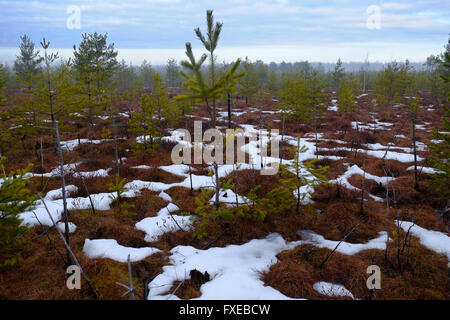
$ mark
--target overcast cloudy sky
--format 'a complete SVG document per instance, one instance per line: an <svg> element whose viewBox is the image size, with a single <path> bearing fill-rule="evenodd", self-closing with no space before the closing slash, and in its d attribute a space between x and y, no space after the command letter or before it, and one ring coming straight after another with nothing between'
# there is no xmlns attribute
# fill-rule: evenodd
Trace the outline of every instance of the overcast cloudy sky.
<svg viewBox="0 0 450 320"><path fill-rule="evenodd" d="M345 61L363 61L368 53L370 61L383 61L400 60L423 61L428 55L442 52L450 31L450 1L442 0L377 1L317 0L313 1L293 0L138 0L131 1L117 0L92 1L86 0L52 0L30 1L0 0L0 61L11 62L16 54L20 34L28 34L36 44L44 37L67 58L71 55L73 45L79 43L83 32L108 32L109 38L119 51L120 57L137 64L145 58L155 64L165 63L169 57L183 59L185 42L189 41L200 50L199 44L192 30L198 26L205 29L205 10L214 9L216 20L224 22L224 26L218 50L219 59L230 61L238 57L249 56L252 60L261 59L267 62L294 61L302 60L331 62L340 57ZM71 15L67 10L71 6L76 6L81 10L80 29L69 29L66 22ZM367 11L371 5L380 9L380 24L377 30L366 25L373 26L375 11Z"/></svg>

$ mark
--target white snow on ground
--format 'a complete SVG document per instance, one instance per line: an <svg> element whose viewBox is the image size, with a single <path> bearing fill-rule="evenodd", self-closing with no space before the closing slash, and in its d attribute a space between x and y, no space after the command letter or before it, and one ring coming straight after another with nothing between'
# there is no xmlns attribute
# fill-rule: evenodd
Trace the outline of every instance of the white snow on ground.
<svg viewBox="0 0 450 320"><path fill-rule="evenodd" d="M184 164L171 164L173 165L165 166L160 166L159 169L163 170L172 174L180 176L185 177L189 176L189 166ZM191 167L191 172L195 172L196 170L195 168Z"/></svg>
<svg viewBox="0 0 450 320"><path fill-rule="evenodd" d="M138 166L134 166L130 168L137 169L150 169L153 167L146 165L140 165Z"/></svg>
<svg viewBox="0 0 450 320"><path fill-rule="evenodd" d="M359 148L357 150L358 153L364 153L370 156L381 159L385 156L385 160L396 160L405 163L414 162L414 155L409 153L396 152L391 150L387 151L383 150L367 150ZM321 151L338 151L342 150L343 151L353 152L356 150L346 147L336 147L334 148L320 148ZM425 159L417 155L417 161L422 161ZM390 148L395 148L394 146Z"/></svg>
<svg viewBox="0 0 450 320"><path fill-rule="evenodd" d="M446 234L441 232L429 230L423 228L417 225L413 225L413 223L408 221L398 221L400 224L400 226L406 233L412 225L412 227L410 230L410 234L418 238L420 243L429 249L445 256L450 262L450 237Z"/></svg>
<svg viewBox="0 0 450 320"><path fill-rule="evenodd" d="M105 170L106 169L100 169L95 171L83 172L77 172L77 168L82 162L78 162L76 163L70 163L63 166L64 174L71 174L75 177L91 178L92 177L109 177L109 172L113 169L109 168ZM48 178L61 177L61 171L59 166L56 166L51 172L42 174L36 173L31 174L30 177L40 177L42 176Z"/></svg>
<svg viewBox="0 0 450 320"><path fill-rule="evenodd" d="M363 176L367 179L373 180L384 185L388 182L395 180L395 177L379 177L363 171L363 170L356 165L352 165L354 166L349 167L345 173L337 178L328 182L336 184L340 183L348 189L353 190L360 191L362 190L352 185L348 180L352 175L358 175ZM380 202L384 202L384 199L368 193L368 195L376 201Z"/></svg>
<svg viewBox="0 0 450 320"><path fill-rule="evenodd" d="M279 234L272 234L263 239L255 239L242 245L229 245L224 248L215 247L207 250L200 250L190 246L177 246L170 251L172 254L170 258L171 265L163 267L163 272L154 279L149 285L149 294L148 299L179 299L175 296L167 293L175 281L189 278L190 270L195 269L203 273L206 271L210 274L211 280L200 287L202 295L199 299L224 300L228 299L245 300L257 300L262 299L273 300L289 298L273 288L266 286L260 278L260 272L268 271L271 265L277 262L276 255L284 250L291 249L302 242L287 243Z"/></svg>
<svg viewBox="0 0 450 320"><path fill-rule="evenodd" d="M33 210L23 212L18 217L23 220L22 225L32 226L39 225L39 223L34 214L35 213L42 224L46 226L54 226L42 202L39 200L35 202L35 206ZM98 210L109 210L112 201L111 197L114 193L102 193L98 194L92 194L91 197L94 204L94 208ZM87 210L91 208L89 198L84 198L81 197L77 198L67 198L67 210ZM63 199L53 200L44 200L55 222L60 220L63 209Z"/></svg>
<svg viewBox="0 0 450 320"><path fill-rule="evenodd" d="M373 119L373 120L375 124L375 126L379 126L377 125L384 127L390 127L394 125L391 123L379 121L378 119Z"/></svg>
<svg viewBox="0 0 450 320"><path fill-rule="evenodd" d="M221 190L219 193L219 202L221 203L225 203L227 206L232 207L236 207L236 195L233 191L228 189L229 190ZM250 203L250 201L248 198L238 195L237 194L238 204L241 205ZM209 202L211 203L215 203L216 195L215 193L212 198L211 198Z"/></svg>
<svg viewBox="0 0 450 320"><path fill-rule="evenodd" d="M421 125L417 124L415 125L416 129L421 130L427 130L425 127L425 125Z"/></svg>
<svg viewBox="0 0 450 320"><path fill-rule="evenodd" d="M113 169L109 168L107 169L100 169L95 171L83 172L73 172L73 176L78 178L79 177L87 178L98 177L107 177L109 176L109 172Z"/></svg>
<svg viewBox="0 0 450 320"><path fill-rule="evenodd" d="M154 182L135 180L125 185L126 191L123 196L126 197L137 197L142 189L147 189L158 192L163 199L169 202L172 201L165 191L173 187L181 187L190 188L189 166L184 165L172 165L159 167L163 170L185 178L182 182L167 184L159 182ZM261 158L260 153L260 146L258 141L252 141L241 148L249 154L253 165L249 164L243 164L236 170L253 169L261 169L261 160L264 165L270 163L279 163L279 158L275 158L267 156ZM106 210L110 209L111 200L112 193L93 194L92 197L96 210ZM193 189L206 188L213 188L215 178L214 174L212 177L192 174ZM68 210L81 209L90 209L90 203L88 198L68 198ZM311 142L306 139L301 139L301 146L307 147L308 151L299 155L300 161L304 161L315 158L315 143ZM47 202L57 222L62 212L62 200L56 200ZM51 222L41 203L37 202L37 206L34 211L38 214L39 220L46 225L51 225ZM162 229L171 230L167 225L167 213L163 213L163 217L153 217L150 229L154 229L155 225L165 224L166 226ZM400 161L411 160L412 155L408 154L389 151L387 158L393 157ZM219 177L221 178L226 176L236 169L233 165L221 165L219 168ZM21 215L24 220L24 224L30 225L34 225L38 223L32 212L26 212ZM96 176L107 176L110 169L101 169L96 171L80 173L83 177ZM241 125L246 136L260 132L252 125ZM163 140L180 142L182 137L176 131L172 137L164 137ZM359 150L380 157L386 152L377 150ZM73 173L78 163L64 165L65 171ZM66 147L69 149L78 145L78 140L73 140L64 142ZM292 145L297 146L297 138L286 136L285 141ZM59 166L45 175L51 177L60 175ZM266 135L262 140L263 145L269 143L268 133L266 129L260 131ZM312 187L304 186L300 192L301 195L312 192ZM79 142L85 143L89 142L94 143L100 143L107 140L88 140L86 139ZM383 183L385 179L374 176L366 175L370 178ZM179 217L181 223L186 225L189 217ZM305 204L312 201L307 196L302 202ZM322 158L332 158L340 159L340 157L329 156L319 157ZM280 139L278 135L273 134L271 139ZM307 173L302 167L302 174L307 176ZM285 165L293 160L284 160ZM240 195L240 203L245 198ZM351 186L346 184L346 186L354 189L358 189ZM372 196L375 199L380 201L382 199ZM350 169L346 174L353 173ZM140 168L148 168L145 166L140 166ZM49 197L54 195L50 192ZM299 195L294 192L295 197ZM58 194L57 189L54 194Z"/></svg>
<svg viewBox="0 0 450 320"><path fill-rule="evenodd" d="M393 177L380 177L376 176L364 171L356 165L354 165L350 167L345 174L345 175L349 177L354 174L358 174L362 176L365 175L365 178L368 179L374 180L379 183L386 184L386 180L390 181L388 182L395 180L395 178Z"/></svg>
<svg viewBox="0 0 450 320"><path fill-rule="evenodd" d="M59 189L48 191L44 199L48 200L52 200L61 199L63 196L62 188ZM76 186L72 185L66 185L65 188L66 197L68 197L70 193L79 191L78 190L78 188Z"/></svg>
<svg viewBox="0 0 450 320"><path fill-rule="evenodd" d="M225 299L252 300L266 299L272 300L289 298L273 288L266 286L260 278L260 274L269 270L271 266L278 262L276 255L285 250L290 250L300 245L311 243L320 247L335 247L337 242L326 240L321 236L309 231L298 231L305 236L304 240L296 241L287 243L279 234L274 233L262 239L254 239L242 245L229 245L223 248L215 247L203 251L190 246L178 246L172 249L170 259L171 265L163 266L163 272L156 277L149 285L149 294L148 299L179 299L169 291L175 281L182 281L189 278L190 271L195 269L203 273L207 271L210 276L211 280L202 285L200 289L202 295L197 299L227 300ZM372 240L365 244L353 244L342 242L337 251L350 255L366 249L385 249L386 233L380 233L380 237ZM348 293L339 289L340 294Z"/></svg>
<svg viewBox="0 0 450 320"><path fill-rule="evenodd" d="M68 222L68 225L69 233L72 233L76 231L77 227L76 225L70 222ZM56 226L61 232L65 232L65 226L64 222L58 222L57 224L56 222Z"/></svg>
<svg viewBox="0 0 450 320"><path fill-rule="evenodd" d="M329 109L327 110L332 111L338 111L338 106L334 105L327 108Z"/></svg>
<svg viewBox="0 0 450 320"><path fill-rule="evenodd" d="M108 258L120 262L127 262L128 255L130 255L130 261L133 262L137 261L142 260L155 253L160 251L159 249L147 247L145 248L138 248L126 247L118 244L116 240L110 239L97 239L95 240L85 239L84 247L83 248L83 252L87 257L92 258Z"/></svg>
<svg viewBox="0 0 450 320"><path fill-rule="evenodd" d="M228 119L228 112L218 112L219 116L218 118L222 119L220 120ZM233 116L238 117L239 117L247 113L247 111L238 112L235 111L231 112L232 116L233 119Z"/></svg>
<svg viewBox="0 0 450 320"><path fill-rule="evenodd" d="M63 150L65 149L70 152L71 151L75 149L79 144L91 143L92 144L100 144L104 142L109 142L114 140L112 139L103 139L97 140L83 139L77 140L79 139L75 139L73 140L65 141L61 141L60 144Z"/></svg>
<svg viewBox="0 0 450 320"><path fill-rule="evenodd" d="M393 124L391 123L386 122L382 122L375 118L373 118L372 122L365 124L364 123L359 121L355 121L351 122L351 125L353 129L358 130L371 130L384 129L384 128L393 126Z"/></svg>
<svg viewBox="0 0 450 320"><path fill-rule="evenodd" d="M180 230L180 226L184 231L190 230L192 223L190 216L180 216L172 214L172 216L170 213L180 210L176 205L170 203L168 206L162 209L158 212L156 217L149 217L142 220L136 223L135 228L146 233L145 241L149 242L153 242L158 240L161 235L168 232L174 232Z"/></svg>
<svg viewBox="0 0 450 320"><path fill-rule="evenodd" d="M441 173L443 172L439 170L437 170L434 168L428 167L424 167L418 166L417 169L420 173L421 172L428 174L432 174ZM406 169L409 171L410 171L414 170L414 166L411 166Z"/></svg>
<svg viewBox="0 0 450 320"><path fill-rule="evenodd" d="M173 187L181 187L190 188L190 179L188 175L184 181L170 184L159 182L151 182L147 181L135 180L131 182L126 184L125 187L130 191L124 195L130 198L132 194L138 194L142 189L146 189L157 192L165 191ZM212 187L213 183L211 177L205 176L199 176L192 174L193 188L196 190L200 188L205 188Z"/></svg>
<svg viewBox="0 0 450 320"><path fill-rule="evenodd" d="M128 112L121 112L117 114L122 117L129 118L130 117L130 113Z"/></svg>
<svg viewBox="0 0 450 320"><path fill-rule="evenodd" d="M384 232L379 232L379 237L371 240L364 244L356 244L350 243L343 241L335 251L348 255L352 255L364 250L375 249L384 250L386 246L387 233L383 231ZM321 248L327 248L331 250L335 249L339 242L325 239L324 237L310 230L302 230L297 232L301 237L304 243L308 243Z"/></svg>
<svg viewBox="0 0 450 320"><path fill-rule="evenodd" d="M387 146L383 145L379 143L374 143L376 144L369 144L363 145L372 150L386 150L389 148L390 150L395 149L401 150L408 153L412 153L414 148L410 147L403 147L395 146L397 145L391 143ZM427 147L424 143L420 142L416 142L416 147L417 151L424 151L428 148Z"/></svg>
<svg viewBox="0 0 450 320"><path fill-rule="evenodd" d="M429 141L435 144L439 144L444 142L444 140L439 140L433 139Z"/></svg>
<svg viewBox="0 0 450 320"><path fill-rule="evenodd" d="M371 129L373 128L369 125L365 125L361 122L355 121L350 123L352 124L351 125L353 129L358 130L362 130Z"/></svg>
<svg viewBox="0 0 450 320"><path fill-rule="evenodd" d="M343 286L343 285L320 281L321 282L316 282L313 286L314 290L318 292L323 295L334 297L339 296L347 296L353 299L354 299L354 297L352 293Z"/></svg>
<svg viewBox="0 0 450 320"><path fill-rule="evenodd" d="M181 182L169 184L157 182L135 180L124 186L127 190L122 196L127 197L137 197L142 189L147 189L158 192L160 197L169 203L167 207L161 209L155 217L146 218L136 224L136 228L146 232L145 240L150 242L156 240L166 232L172 232L179 229L178 224L184 230L189 230L192 225L191 218L168 214L180 209L171 202L172 198L164 191L177 186L190 188L189 166L185 165L171 165L159 167L163 170L184 178ZM243 164L237 168L232 165L220 165L218 173L220 178L227 176L234 170L255 169L259 170L262 166L272 162L279 163L279 158L267 156L260 157L260 141L252 141L241 148L248 153L253 164ZM53 190L47 194L48 199L46 202L55 220L59 221L63 210L62 205L62 200L53 200L62 194L60 190ZM97 210L109 210L112 199L113 193L92 194L94 205ZM206 188L213 188L215 177L192 174L193 189ZM68 210L85 209L90 209L90 203L88 198L67 198ZM300 162L315 158L315 143L301 138L301 146L307 147L307 152L299 154ZM266 135L262 140L263 145L269 144L268 130L258 130L252 125L242 125L245 136L261 132ZM39 220L45 225L52 225L42 204L39 200L34 211L38 216ZM354 174L364 174L358 166L352 166L343 176L345 186L354 189L358 189L348 184L347 178ZM21 216L24 220L23 224L34 225L38 223L32 212L25 212ZM225 202L231 201L231 206L235 201L235 195L231 190L227 190L228 197L224 197L223 189L220 193L220 201ZM80 173L84 176L106 176L111 169ZM181 142L182 135L176 133L170 137L162 137L163 141ZM405 160L411 154L399 153L389 151L388 155ZM366 178L385 183L388 178L374 176L366 173ZM371 153L381 157L386 152L377 150L358 150L362 152ZM69 150L79 144L77 140L65 142L65 147ZM295 137L285 136L285 141L294 146L298 145ZM67 172L73 172L78 164L69 164L64 166ZM314 191L311 187L303 186L300 195ZM81 143L100 143L108 140L86 140ZM55 168L48 176L60 175L59 168ZM322 244L331 245L332 241L325 240L322 236ZM238 195L240 204L244 203L246 198ZM368 242L369 246L378 244L375 239ZM319 158L331 158L341 159L341 157L329 156L322 156ZM381 145L370 145L375 149L386 147ZM272 133L272 139L277 140L281 137ZM383 201L383 199L370 195L374 200ZM359 246L343 243L341 247L352 246ZM148 166L137 166L136 168L148 169ZM302 174L307 175L306 171L302 168ZM304 203L312 201L307 197ZM283 160L285 164L293 160ZM191 172L196 172L193 167ZM71 227L76 228L75 224ZM391 124L379 123L385 125ZM208 168L213 171L212 167Z"/></svg>
<svg viewBox="0 0 450 320"><path fill-rule="evenodd" d="M170 202L172 202L172 198L169 196L171 195L169 195L163 191L162 190L158 196L164 200Z"/></svg>
<svg viewBox="0 0 450 320"><path fill-rule="evenodd" d="M51 172L42 174L39 174L35 173L31 175L33 176L38 177L42 177L41 176L49 178L61 176L61 173L60 166L56 166ZM77 166L81 164L81 162L76 162L78 163L71 163L64 165L63 166L63 170L65 175L66 175L75 171L77 167Z"/></svg>

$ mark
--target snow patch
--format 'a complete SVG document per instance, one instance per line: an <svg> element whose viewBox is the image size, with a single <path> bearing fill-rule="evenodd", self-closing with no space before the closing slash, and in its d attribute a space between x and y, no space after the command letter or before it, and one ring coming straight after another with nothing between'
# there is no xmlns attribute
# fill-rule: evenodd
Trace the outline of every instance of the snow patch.
<svg viewBox="0 0 450 320"><path fill-rule="evenodd" d="M397 221L400 223L400 227L407 233L410 228L410 234L418 238L420 243L429 249L445 256L450 262L450 237L444 233L425 229L419 226L407 221Z"/></svg>
<svg viewBox="0 0 450 320"><path fill-rule="evenodd" d="M157 252L160 252L160 250L155 248L136 248L126 247L118 244L116 240L110 239L97 239L95 240L85 239L85 241L83 249L83 253L88 257L92 259L95 258L108 258L120 262L127 262L128 255L130 255L130 261L133 262L140 261Z"/></svg>
<svg viewBox="0 0 450 320"><path fill-rule="evenodd" d="M322 282L316 282L313 286L314 290L318 292L323 295L334 297L341 296L347 296L353 299L354 299L354 297L352 293L343 286L343 285L326 282L320 281Z"/></svg>

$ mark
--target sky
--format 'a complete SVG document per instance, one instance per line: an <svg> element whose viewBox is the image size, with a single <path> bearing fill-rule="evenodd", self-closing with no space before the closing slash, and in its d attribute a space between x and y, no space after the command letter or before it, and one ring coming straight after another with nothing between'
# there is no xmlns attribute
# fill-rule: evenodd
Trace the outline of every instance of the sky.
<svg viewBox="0 0 450 320"><path fill-rule="evenodd" d="M0 0L0 61L10 63L15 59L20 41L19 36L28 34L38 47L43 37L51 42L51 47L67 59L72 56L73 46L81 41L82 33L107 32L109 41L113 42L119 53L119 58L138 65L145 59L155 65L166 63L169 58L184 59L185 43L191 42L197 55L203 52L201 46L193 31L195 27L206 28L205 16L207 9L214 10L214 18L224 24L217 52L219 61L231 62L239 57L268 62L291 62L307 60L311 62L335 62L339 57L344 61L363 61L368 57L369 61L389 62L393 60L402 61L406 59L417 62L424 61L428 55L441 53L448 40L450 29L450 1L424 0L394 1L364 0L359 1L337 0L317 0L313 1L291 0L108 0L101 1L81 0L44 0L38 1Z"/></svg>

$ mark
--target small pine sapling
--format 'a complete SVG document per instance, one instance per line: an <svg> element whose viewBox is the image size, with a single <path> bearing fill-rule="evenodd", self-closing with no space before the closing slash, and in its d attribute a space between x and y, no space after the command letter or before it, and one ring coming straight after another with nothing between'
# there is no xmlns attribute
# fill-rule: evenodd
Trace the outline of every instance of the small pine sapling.
<svg viewBox="0 0 450 320"><path fill-rule="evenodd" d="M13 266L20 261L21 257L19 251L26 243L23 237L28 232L28 228L21 225L22 221L19 217L19 214L32 208L36 197L32 195L30 190L26 188L29 180L25 179L27 172L32 168L31 163L26 169L20 170L6 174L4 165L6 158L1 156L0 161L0 250L0 270L4 270Z"/></svg>
<svg viewBox="0 0 450 320"><path fill-rule="evenodd" d="M112 200L113 203L117 203L119 211L119 216L134 216L137 214L129 210L135 207L134 205L127 202L123 200L123 195L126 191L125 185L126 179L121 179L119 175L116 174L113 182L108 184L108 190L113 193L109 196ZM116 195L113 194L116 193Z"/></svg>

